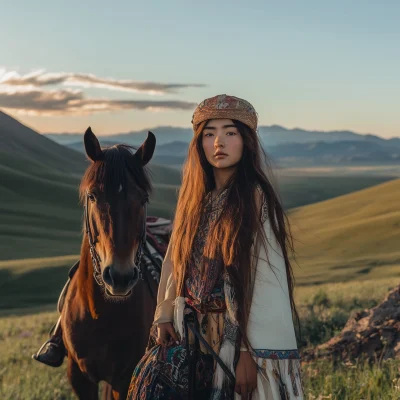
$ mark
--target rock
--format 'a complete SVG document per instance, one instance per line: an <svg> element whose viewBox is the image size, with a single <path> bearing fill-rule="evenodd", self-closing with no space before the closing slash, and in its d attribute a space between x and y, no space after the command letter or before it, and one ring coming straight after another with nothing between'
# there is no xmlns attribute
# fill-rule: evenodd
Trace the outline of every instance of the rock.
<svg viewBox="0 0 400 400"><path fill-rule="evenodd" d="M364 357L372 361L372 360L380 357L384 358L393 357L400 358L400 293L399 286L388 293L382 303L369 310L365 310L351 314L346 324L341 333L327 342L318 346L314 349L308 349L302 353L303 360L307 361L318 358L325 358L338 359L342 361L352 361L360 357Z"/></svg>

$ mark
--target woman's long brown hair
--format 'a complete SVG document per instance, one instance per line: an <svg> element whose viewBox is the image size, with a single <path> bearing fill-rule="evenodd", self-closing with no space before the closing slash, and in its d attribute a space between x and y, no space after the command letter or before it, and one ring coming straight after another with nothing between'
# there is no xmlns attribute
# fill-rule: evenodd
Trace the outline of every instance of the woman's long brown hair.
<svg viewBox="0 0 400 400"><path fill-rule="evenodd" d="M251 248L256 234L260 236L266 250L266 237L260 217L260 196L255 188L257 184L261 187L266 201L269 221L282 250L285 262L292 315L300 328L299 318L293 298L294 278L288 255L288 250L294 251L289 222L278 195L266 173L273 171L269 161L259 141L257 133L239 121L233 120L243 139L244 148L242 157L235 172L225 187L228 188L227 201L219 217L210 230L204 252L205 258L221 257L230 277L238 306L238 321L242 340L249 346L247 334L247 326L251 303L251 284L252 270ZM202 136L208 120L199 125L189 146L188 156L183 169L183 179L179 194L174 222L171 255L177 287L178 295L182 295L184 280L187 266L190 262L194 237L199 225L205 203L206 194L215 188L213 168L207 161L202 145Z"/></svg>

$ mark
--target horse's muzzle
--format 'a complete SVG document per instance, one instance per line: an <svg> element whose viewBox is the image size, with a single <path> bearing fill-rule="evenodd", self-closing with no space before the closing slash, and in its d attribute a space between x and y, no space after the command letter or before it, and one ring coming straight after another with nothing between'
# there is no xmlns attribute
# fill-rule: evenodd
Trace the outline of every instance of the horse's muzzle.
<svg viewBox="0 0 400 400"><path fill-rule="evenodd" d="M111 296L126 296L130 295L132 289L137 283L139 279L139 269L135 266L127 271L122 272L118 269L112 265L104 268L102 276L107 290Z"/></svg>

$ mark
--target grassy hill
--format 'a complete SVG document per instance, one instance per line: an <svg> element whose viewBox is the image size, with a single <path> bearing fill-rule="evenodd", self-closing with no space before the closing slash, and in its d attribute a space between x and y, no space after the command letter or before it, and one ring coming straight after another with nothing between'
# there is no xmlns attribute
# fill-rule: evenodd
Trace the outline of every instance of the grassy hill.
<svg viewBox="0 0 400 400"><path fill-rule="evenodd" d="M82 209L79 203L78 190L80 179L89 162L83 154L58 144L27 127L5 113L0 112L0 260L28 258L32 257L53 256L78 253L80 248ZM172 168L151 164L149 168L154 186L154 195L149 209L150 213L169 218L174 207L177 187L180 183L180 172Z"/></svg>
<svg viewBox="0 0 400 400"><path fill-rule="evenodd" d="M22 309L26 308L31 310L36 307L54 304L57 300L60 292L67 279L68 270L79 258L79 254L67 256L39 258L19 260L14 260L0 261L0 280L1 284L0 307L1 312L5 310L15 312L16 309Z"/></svg>
<svg viewBox="0 0 400 400"><path fill-rule="evenodd" d="M44 168L40 169L35 163L29 160L20 160L22 168L16 169L7 165L8 156L0 153L0 219L0 259L14 259L71 254L79 252L81 237L82 216L83 210L79 203L78 194L79 180L77 176L60 173L53 173ZM180 180L179 171L154 165L149 169L154 182L154 191L149 208L150 214L171 218L172 211L175 205L178 186L171 184ZM30 173L35 168L36 174Z"/></svg>
<svg viewBox="0 0 400 400"><path fill-rule="evenodd" d="M278 178L278 188L283 204L286 209L290 209L319 202L361 190L367 188L372 187L386 181L395 179L390 176L373 176L345 175L339 176L327 174L323 176L315 176L309 173L304 173L299 176L288 174L283 171Z"/></svg>
<svg viewBox="0 0 400 400"><path fill-rule="evenodd" d="M297 264L293 264L298 285L305 286L335 282L364 281L370 279L393 279L400 282L400 252L399 242L400 232L400 210L398 206L400 195L400 179L398 179L329 200L291 210L289 214L294 238ZM60 257L48 257L43 244L44 259L27 259L23 251L14 253L14 259L20 258L20 260L0 262L0 280L3 284L0 299L0 309L26 307L30 305L47 304L52 298L54 302L65 281L67 270L78 256L79 248L74 252L65 253L77 255ZM40 229L31 221L22 240L36 240L35 244L52 243L56 247L56 240L60 241L60 236L56 239L46 234L46 229ZM156 188L156 198L164 199L162 203L155 202L155 208L174 202L173 186L159 184ZM18 292L18 301L11 302L11 297ZM65 229L57 234L66 236L69 231ZM70 222L70 232L74 231L73 222ZM30 215L26 214L21 223L27 220ZM44 216L49 214L48 209L42 211Z"/></svg>
<svg viewBox="0 0 400 400"><path fill-rule="evenodd" d="M400 210L399 206L400 192L400 179L318 203L292 210L290 216L297 254L297 261L300 267L295 269L299 283L307 285L337 281L349 281L393 277L395 282L400 282Z"/></svg>
<svg viewBox="0 0 400 400"><path fill-rule="evenodd" d="M87 164L83 156L75 151L60 145L31 129L5 113L0 111L0 151L10 156L15 160L26 160L36 166L32 172L38 172L39 167L45 167L55 172L63 172L69 174L82 172Z"/></svg>

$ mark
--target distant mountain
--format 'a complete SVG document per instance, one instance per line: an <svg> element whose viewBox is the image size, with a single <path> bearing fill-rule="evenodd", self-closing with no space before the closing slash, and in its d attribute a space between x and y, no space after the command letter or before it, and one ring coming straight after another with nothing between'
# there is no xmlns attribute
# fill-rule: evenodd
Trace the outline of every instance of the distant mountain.
<svg viewBox="0 0 400 400"><path fill-rule="evenodd" d="M174 141L174 142L163 144L157 144L151 163L155 164L173 166L180 166L184 161L187 155L188 143L184 142ZM85 152L83 141L79 139L79 141L70 143L66 143L65 146L80 152ZM121 142L118 141L104 140L100 136L100 142L102 147L112 146ZM135 146L138 147L139 143Z"/></svg>
<svg viewBox="0 0 400 400"><path fill-rule="evenodd" d="M188 142L174 141L173 142L162 144L156 144L155 154L166 155L182 156L186 156L188 149ZM83 139L76 142L66 143L65 146L78 151L83 152L85 151L84 146ZM102 137L99 137L100 141L102 147L107 147L115 145L122 142L116 140L112 140L108 137L109 140L103 140Z"/></svg>
<svg viewBox="0 0 400 400"><path fill-rule="evenodd" d="M98 136L101 142L116 143L124 143L129 145L138 146L146 139L149 130L155 134L157 139L157 146L175 141L181 141L189 143L193 135L192 129L188 128L162 126L159 127L126 133L118 133ZM60 134L44 134L49 138L61 144L66 145L82 141L83 134L69 133L64 133ZM93 132L96 132L95 127Z"/></svg>
<svg viewBox="0 0 400 400"><path fill-rule="evenodd" d="M342 141L366 141L400 148L400 138L384 139L378 136L369 134L365 135L356 133L349 131L309 131L297 128L293 129L288 129L278 125L270 126L259 126L259 135L263 143L266 147L289 143L313 143L322 141L328 143ZM161 145L177 141L189 143L193 136L193 132L191 128L186 128L166 126L162 126L149 129L157 136L157 145ZM101 137L102 141L117 143L123 142L129 144L136 145L140 145L147 136L147 129L139 131L134 131L127 133L119 133L107 135ZM69 144L81 141L83 135L63 133L61 134L47 134L44 135L61 144Z"/></svg>
<svg viewBox="0 0 400 400"><path fill-rule="evenodd" d="M357 141L345 141L331 142L289 143L266 147L264 146L267 153L270 157L282 167L326 165L338 165L395 164L400 164L400 147L391 146L382 142L366 141L355 140ZM159 164L173 166L181 166L186 158L188 150L188 142L173 141L175 142L157 145L152 162ZM83 143L79 142L68 144L68 147L84 152ZM116 144L113 142L106 142L102 141L102 145L111 145Z"/></svg>
<svg viewBox="0 0 400 400"><path fill-rule="evenodd" d="M276 160L283 164L303 165L306 164L323 165L330 164L352 164L391 163L395 164L400 163L400 147L390 146L382 142L362 141L339 141L335 142L294 143L283 144L272 146L267 149L268 153Z"/></svg>

